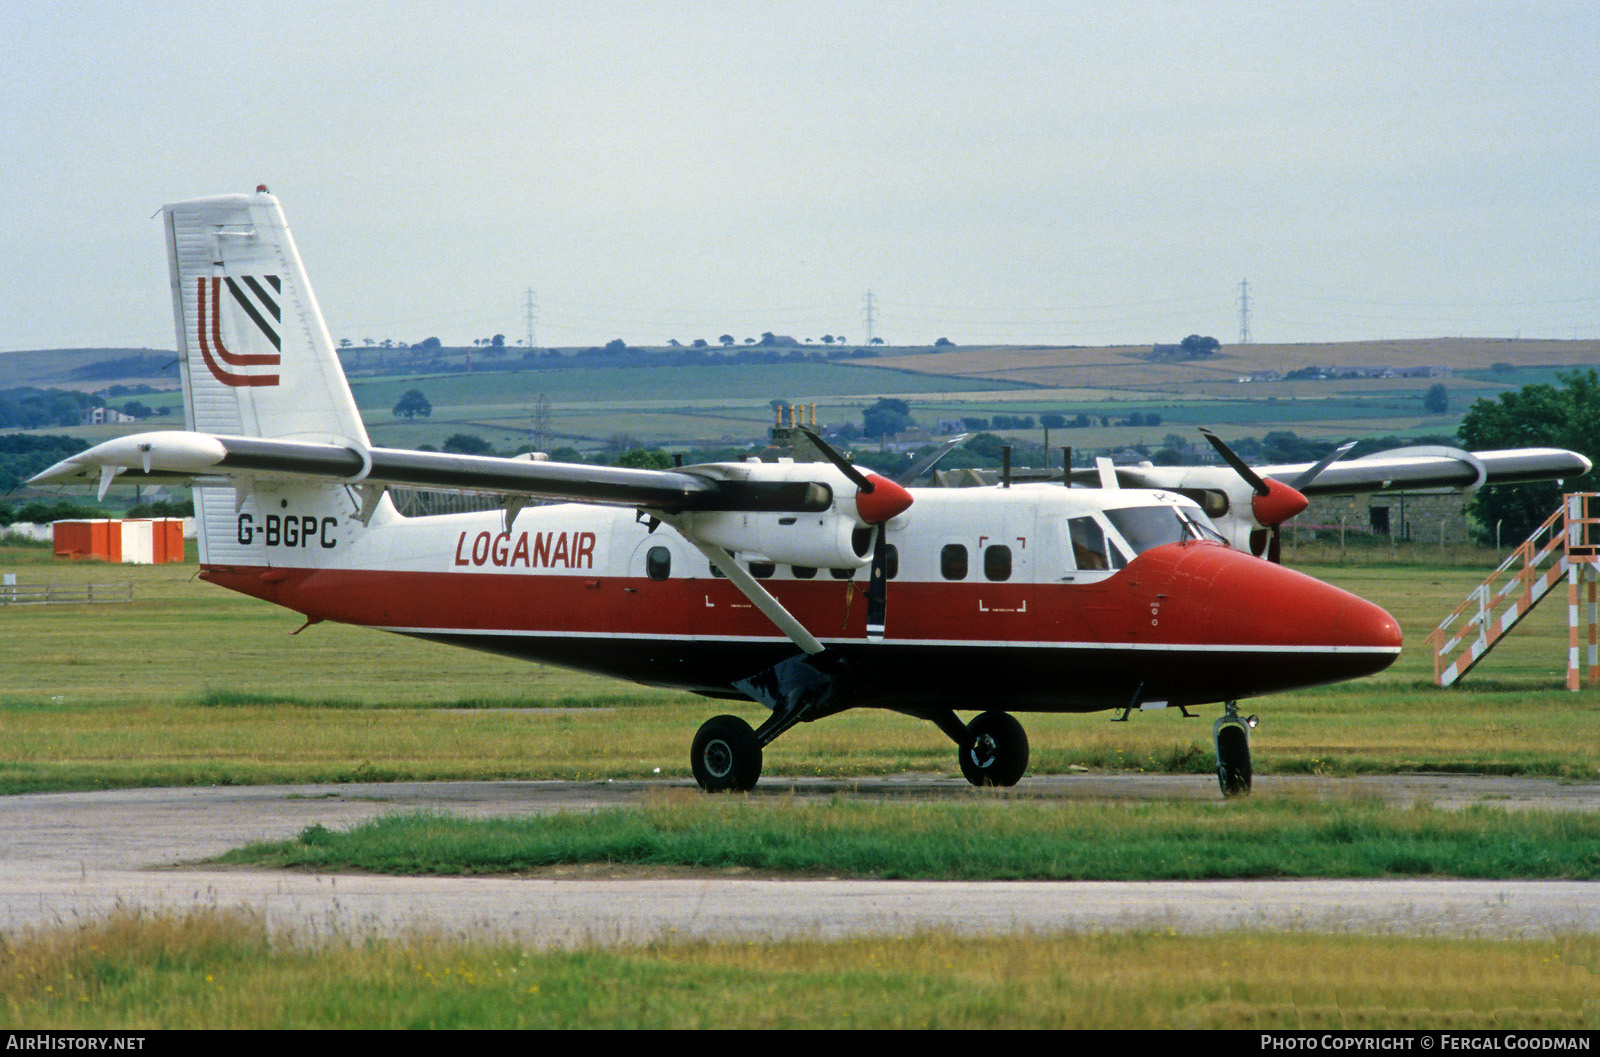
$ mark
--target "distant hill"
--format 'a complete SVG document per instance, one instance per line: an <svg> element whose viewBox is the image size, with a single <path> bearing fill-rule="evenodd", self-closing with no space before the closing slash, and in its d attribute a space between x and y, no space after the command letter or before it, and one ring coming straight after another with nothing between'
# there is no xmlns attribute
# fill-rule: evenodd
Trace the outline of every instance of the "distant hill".
<svg viewBox="0 0 1600 1057"><path fill-rule="evenodd" d="M1327 343L1223 345L1214 356L1193 360L1151 362L1151 345L1083 347L964 346L941 352L889 356L866 365L1050 387L1120 388L1239 396L1272 394L1265 388L1246 389L1239 378L1261 371L1288 372L1309 367L1444 367L1454 372L1491 369L1502 364L1514 368L1600 365L1600 340L1571 341L1461 338L1436 339Z"/></svg>
<svg viewBox="0 0 1600 1057"><path fill-rule="evenodd" d="M0 352L0 389L26 386L83 390L98 390L108 385L141 383L161 388L179 386L175 351L144 348L78 348L74 349L33 350Z"/></svg>

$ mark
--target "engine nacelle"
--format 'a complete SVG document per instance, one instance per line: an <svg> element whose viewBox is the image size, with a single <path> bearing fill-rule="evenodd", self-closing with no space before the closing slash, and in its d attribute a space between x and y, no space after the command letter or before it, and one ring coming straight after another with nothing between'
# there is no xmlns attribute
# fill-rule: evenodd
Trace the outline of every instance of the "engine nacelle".
<svg viewBox="0 0 1600 1057"><path fill-rule="evenodd" d="M742 559L819 568L859 568L867 563L871 554L866 531L857 536L857 520L831 509L825 512L792 514L719 511L684 513L678 524L684 533L732 552Z"/></svg>

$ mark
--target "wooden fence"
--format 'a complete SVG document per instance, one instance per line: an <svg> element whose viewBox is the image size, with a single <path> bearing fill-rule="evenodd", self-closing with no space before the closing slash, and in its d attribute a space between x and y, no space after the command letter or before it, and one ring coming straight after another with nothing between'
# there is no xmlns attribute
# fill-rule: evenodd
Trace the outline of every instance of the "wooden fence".
<svg viewBox="0 0 1600 1057"><path fill-rule="evenodd" d="M123 602L133 602L133 584L129 582L118 584L0 584L0 605Z"/></svg>

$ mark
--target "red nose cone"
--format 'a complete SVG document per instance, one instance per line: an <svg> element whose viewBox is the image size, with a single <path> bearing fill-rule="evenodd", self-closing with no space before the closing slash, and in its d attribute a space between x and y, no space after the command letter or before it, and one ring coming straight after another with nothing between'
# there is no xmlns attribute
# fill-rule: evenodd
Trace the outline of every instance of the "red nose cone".
<svg viewBox="0 0 1600 1057"><path fill-rule="evenodd" d="M856 503L859 516L868 524L880 524L902 513L912 505L914 499L905 488L877 474L868 474L867 478L873 487L872 492L857 491Z"/></svg>
<svg viewBox="0 0 1600 1057"><path fill-rule="evenodd" d="M1257 495L1252 497L1252 511L1259 524L1269 527L1281 524L1305 510L1310 501L1296 489L1272 478L1266 478L1265 483L1269 490L1267 496Z"/></svg>
<svg viewBox="0 0 1600 1057"><path fill-rule="evenodd" d="M1400 626L1384 609L1351 593L1297 572L1217 544L1170 544L1147 551L1128 566L1127 574L1145 605L1137 637L1164 637L1172 643L1191 643L1199 647L1167 677L1175 680L1168 692L1200 701L1246 697L1364 677L1387 668L1397 657L1402 644Z"/></svg>
<svg viewBox="0 0 1600 1057"><path fill-rule="evenodd" d="M1232 552L1207 552L1196 554L1195 566L1209 565L1209 576L1214 592L1210 598L1210 620L1214 628L1222 630L1236 641L1312 645L1321 649L1395 651L1402 645L1399 624L1381 607L1344 590L1287 568Z"/></svg>

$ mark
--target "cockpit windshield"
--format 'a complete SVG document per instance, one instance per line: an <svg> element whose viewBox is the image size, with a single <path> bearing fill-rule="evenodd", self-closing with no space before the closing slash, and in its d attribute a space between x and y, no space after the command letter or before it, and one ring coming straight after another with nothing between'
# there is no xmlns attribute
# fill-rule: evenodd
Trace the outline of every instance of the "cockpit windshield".
<svg viewBox="0 0 1600 1057"><path fill-rule="evenodd" d="M1103 510L1103 516L1115 531L1107 531L1098 516L1081 516L1068 519L1068 541L1071 547L1073 567L1079 571L1109 571L1124 568L1133 557L1164 544L1194 540L1205 540L1227 543L1198 506L1190 503L1158 505Z"/></svg>
<svg viewBox="0 0 1600 1057"><path fill-rule="evenodd" d="M1210 519L1198 506L1187 504L1179 504L1178 512L1196 538L1220 543L1227 545L1228 541L1215 526Z"/></svg>
<svg viewBox="0 0 1600 1057"><path fill-rule="evenodd" d="M1159 506L1112 509L1106 511L1106 516L1138 555L1160 545L1193 538L1187 525L1171 506Z"/></svg>
<svg viewBox="0 0 1600 1057"><path fill-rule="evenodd" d="M1163 544L1195 539L1223 540L1197 506L1185 505L1175 508L1167 505L1113 509L1106 510L1106 516L1138 555Z"/></svg>

